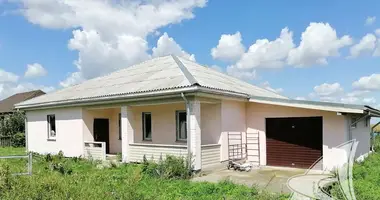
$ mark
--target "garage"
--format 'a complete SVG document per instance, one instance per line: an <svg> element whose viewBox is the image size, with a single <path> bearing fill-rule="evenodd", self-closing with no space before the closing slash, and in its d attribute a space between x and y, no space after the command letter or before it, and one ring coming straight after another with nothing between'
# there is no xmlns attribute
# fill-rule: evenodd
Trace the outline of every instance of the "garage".
<svg viewBox="0 0 380 200"><path fill-rule="evenodd" d="M267 165L272 166L278 166L302 168L308 168L317 160L322 156L323 136L323 123L322 117L293 117L289 118L266 118L266 141L267 161Z"/></svg>

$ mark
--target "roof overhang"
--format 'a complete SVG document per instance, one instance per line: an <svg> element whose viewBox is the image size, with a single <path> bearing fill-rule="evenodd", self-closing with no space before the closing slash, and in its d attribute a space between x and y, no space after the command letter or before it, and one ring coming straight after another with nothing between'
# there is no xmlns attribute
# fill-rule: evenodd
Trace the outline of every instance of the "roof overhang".
<svg viewBox="0 0 380 200"><path fill-rule="evenodd" d="M365 106L366 108L366 110L371 117L380 117L380 110L377 109L369 106Z"/></svg>
<svg viewBox="0 0 380 200"><path fill-rule="evenodd" d="M14 105L16 109L25 110L31 110L53 108L57 108L77 106L83 106L120 103L126 103L139 100L145 100L162 99L175 97L172 95L181 95L181 93L190 94L196 94L201 93L215 95L221 95L225 97L243 99L247 101L248 97L246 94L229 91L220 90L212 88L208 88L196 85L193 86L173 89L160 90L145 92L134 93L124 94L118 94L110 96L105 96L88 98L76 99L70 99L58 101L53 101L41 103L33 104L27 104L23 103Z"/></svg>
<svg viewBox="0 0 380 200"><path fill-rule="evenodd" d="M342 113L347 113L360 114L371 113L371 116L380 115L380 111L376 109L368 107L369 106L350 104L332 103L328 102L308 101L300 100L286 99L272 98L264 97L250 96L252 97L248 100L251 102L268 104L275 105L291 107L309 109L327 111Z"/></svg>

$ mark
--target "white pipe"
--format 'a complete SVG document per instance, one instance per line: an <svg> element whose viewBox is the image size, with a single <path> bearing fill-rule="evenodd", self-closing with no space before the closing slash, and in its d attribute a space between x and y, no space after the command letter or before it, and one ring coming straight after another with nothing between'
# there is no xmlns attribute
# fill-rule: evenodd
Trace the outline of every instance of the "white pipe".
<svg viewBox="0 0 380 200"><path fill-rule="evenodd" d="M189 102L185 96L184 93L181 93L181 97L184 99L186 106L186 123L187 139L187 146L189 167L191 167L192 160L191 159L192 155L191 152L191 137L189 137L190 131L190 106Z"/></svg>

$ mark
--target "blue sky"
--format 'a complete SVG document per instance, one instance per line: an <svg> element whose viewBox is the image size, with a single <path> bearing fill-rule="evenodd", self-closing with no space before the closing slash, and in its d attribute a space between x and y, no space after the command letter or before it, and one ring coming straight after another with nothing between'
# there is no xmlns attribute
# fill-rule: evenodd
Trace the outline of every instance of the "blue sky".
<svg viewBox="0 0 380 200"><path fill-rule="evenodd" d="M83 2L71 0L0 0L0 95L0 99L17 92L41 88L47 91L53 91L154 57L172 53L193 59L200 63L266 88L271 89L291 98L365 104L380 107L380 18L377 14L380 7L380 1L329 1L325 0L313 1L254 1L180 0L174 3L166 0L144 1L108 1L98 0Z"/></svg>

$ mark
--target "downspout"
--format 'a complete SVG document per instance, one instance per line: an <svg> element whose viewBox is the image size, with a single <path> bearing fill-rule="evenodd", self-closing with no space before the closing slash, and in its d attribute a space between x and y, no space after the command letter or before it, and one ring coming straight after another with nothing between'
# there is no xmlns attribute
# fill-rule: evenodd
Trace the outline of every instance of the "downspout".
<svg viewBox="0 0 380 200"><path fill-rule="evenodd" d="M372 138L371 142L372 140L371 149L373 151L375 151L374 147L375 141L374 130L379 124L380 126L380 122L376 123L371 129L371 140Z"/></svg>
<svg viewBox="0 0 380 200"><path fill-rule="evenodd" d="M191 137L189 137L190 131L190 106L189 102L185 96L184 93L181 93L181 96L185 102L186 106L186 125L187 137L187 141L188 159L189 169L191 169L192 160L191 145Z"/></svg>

